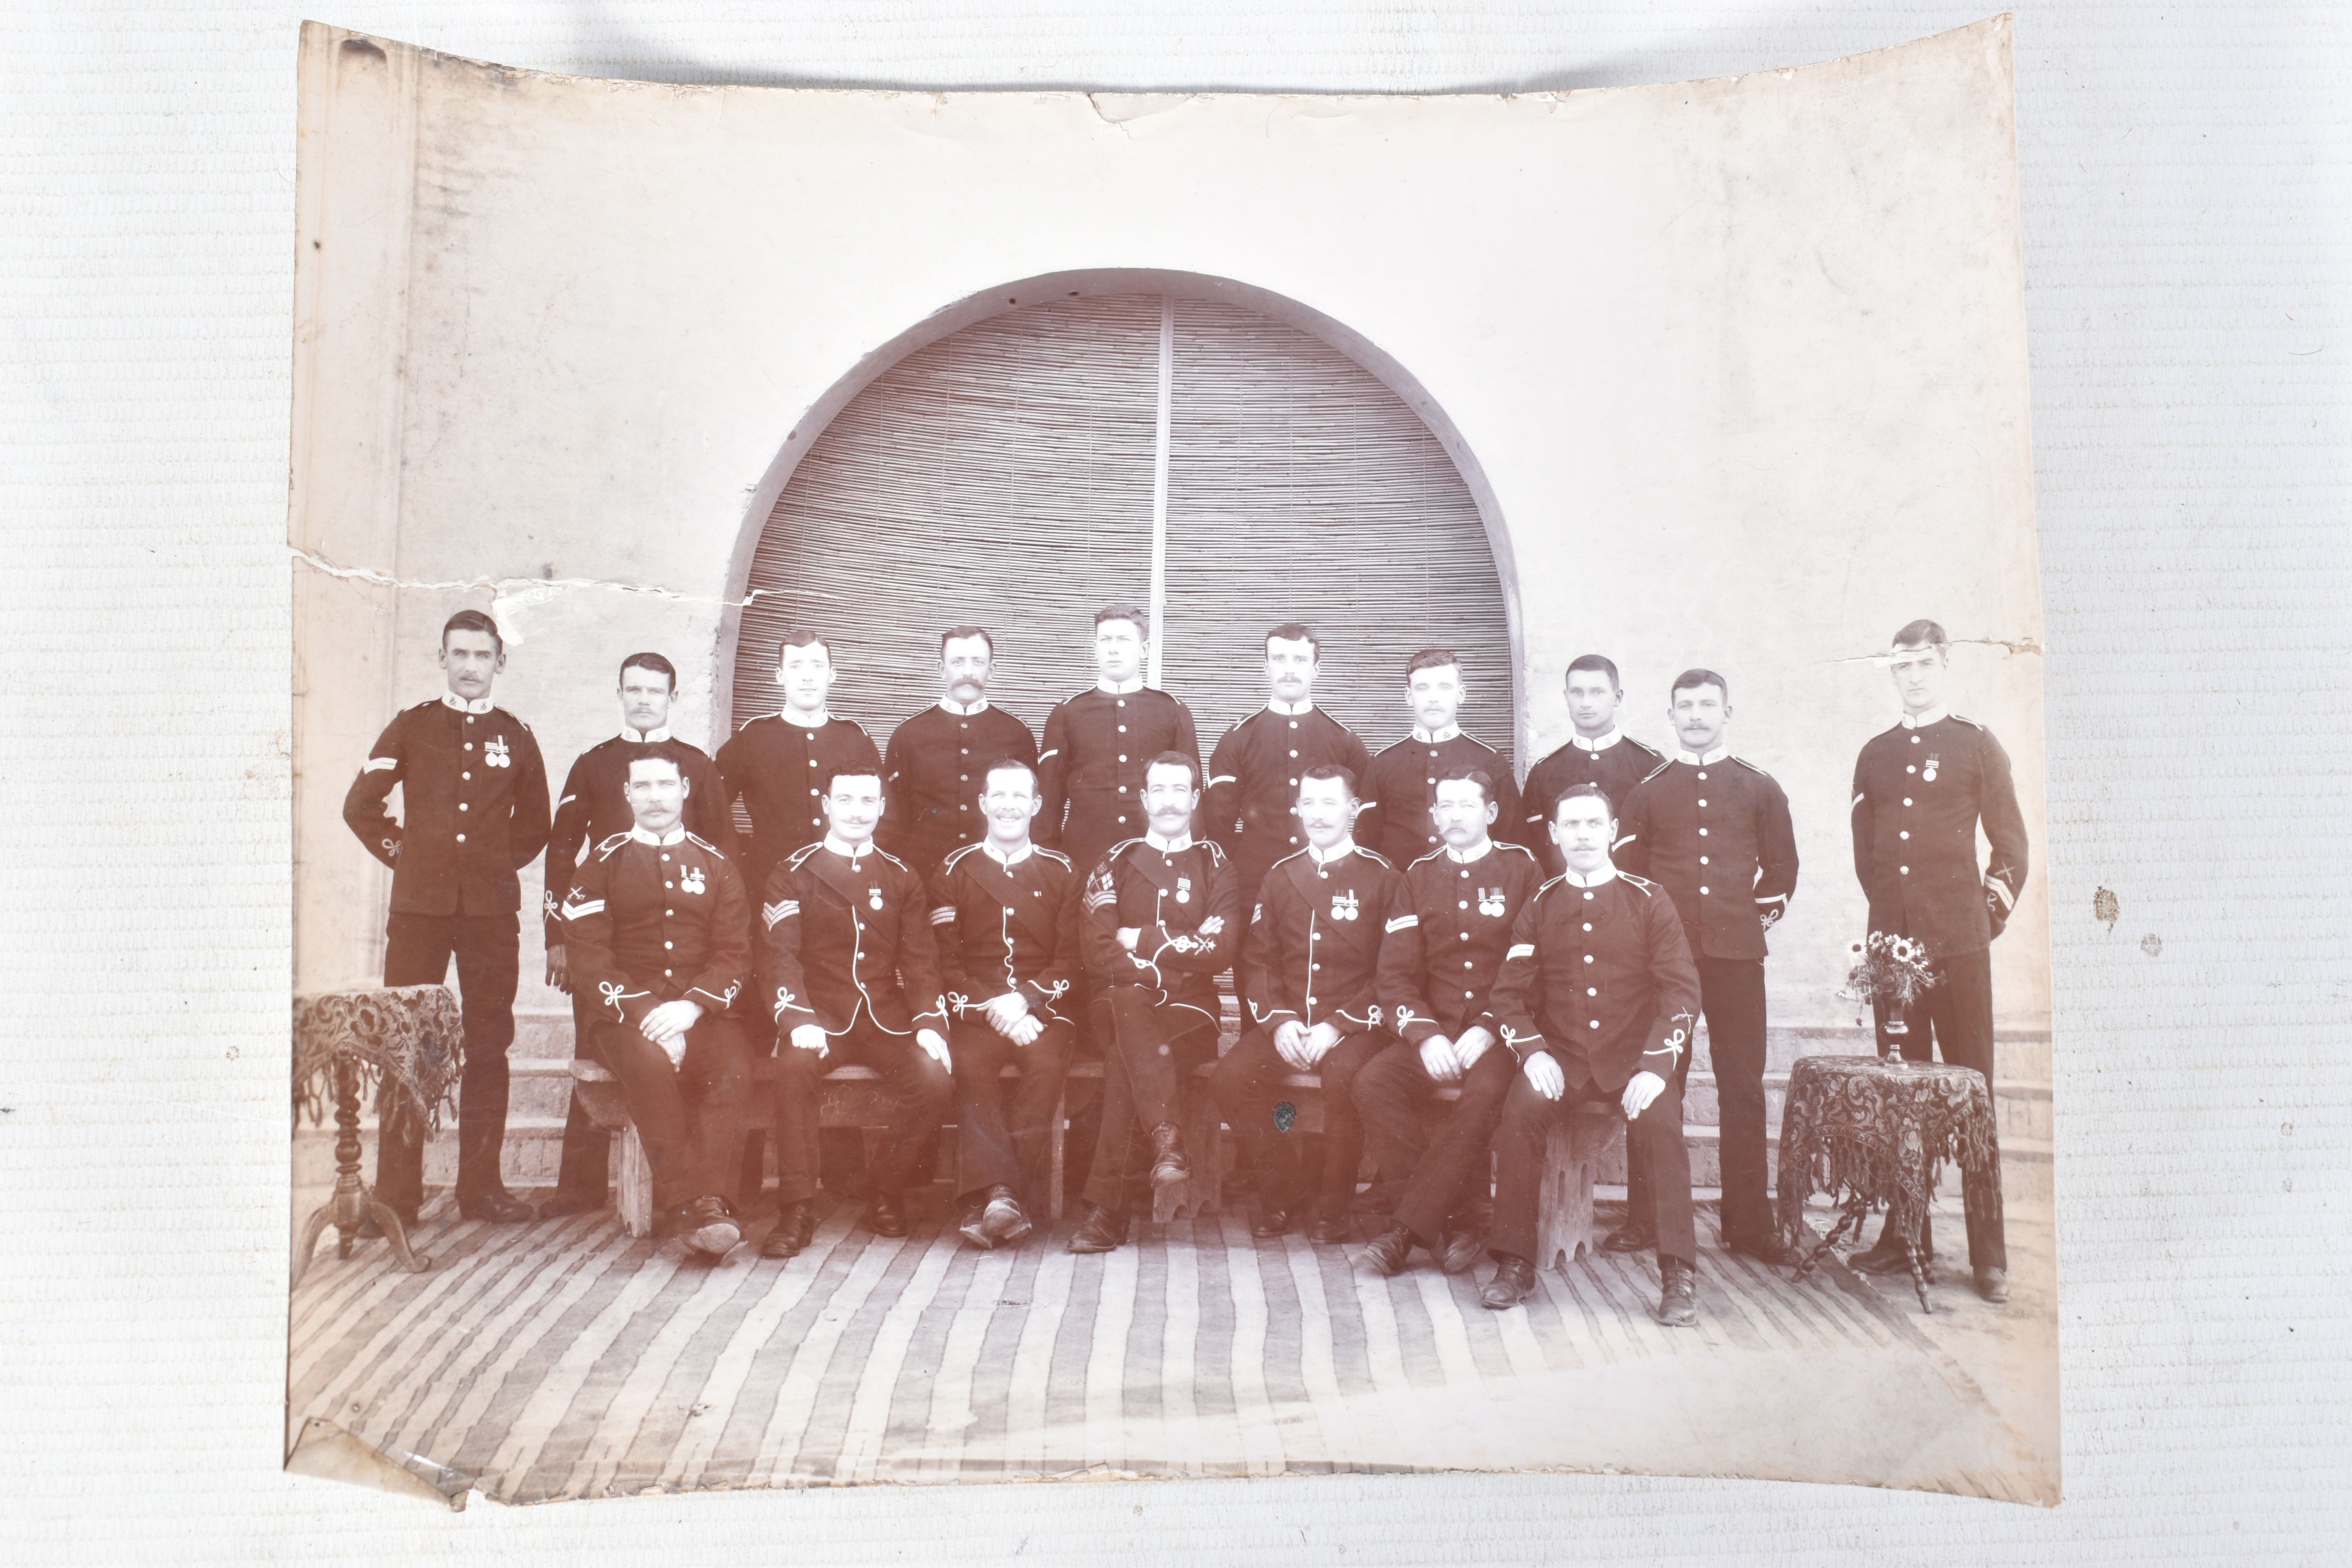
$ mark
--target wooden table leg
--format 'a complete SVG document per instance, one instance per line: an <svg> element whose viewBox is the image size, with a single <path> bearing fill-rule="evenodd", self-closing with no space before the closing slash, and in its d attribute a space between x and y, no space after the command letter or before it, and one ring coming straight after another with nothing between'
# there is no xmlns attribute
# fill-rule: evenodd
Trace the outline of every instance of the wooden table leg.
<svg viewBox="0 0 2352 1568"><path fill-rule="evenodd" d="M337 1258L348 1260L362 1224L372 1216L403 1264L413 1273L430 1269L431 1258L413 1250L401 1217L387 1205L379 1200L360 1179L362 1147L359 1132L358 1083L356 1068L350 1058L342 1056L336 1063L337 1180L331 1197L307 1219L292 1262L291 1283L299 1287L325 1226L331 1222L338 1231Z"/></svg>

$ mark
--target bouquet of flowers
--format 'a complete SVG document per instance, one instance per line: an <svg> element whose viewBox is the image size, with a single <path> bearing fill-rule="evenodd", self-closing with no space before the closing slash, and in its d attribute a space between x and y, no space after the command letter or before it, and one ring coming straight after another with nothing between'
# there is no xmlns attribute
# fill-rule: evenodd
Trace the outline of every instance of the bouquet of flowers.
<svg viewBox="0 0 2352 1568"><path fill-rule="evenodd" d="M1850 967L1846 981L1837 994L1864 1007L1882 1004L1886 1013L1886 1033L1896 1039L1895 1055L1899 1060L1899 1039L1908 1032L1905 1016L1913 1003L1936 982L1925 942L1873 931L1866 939L1849 942Z"/></svg>

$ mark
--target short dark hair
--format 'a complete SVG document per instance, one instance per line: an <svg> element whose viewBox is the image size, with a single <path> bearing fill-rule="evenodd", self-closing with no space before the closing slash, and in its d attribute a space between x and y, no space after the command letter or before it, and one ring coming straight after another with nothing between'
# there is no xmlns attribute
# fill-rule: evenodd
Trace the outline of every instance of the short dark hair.
<svg viewBox="0 0 2352 1568"><path fill-rule="evenodd" d="M948 644L952 641L978 637L985 644L992 660L993 653L992 636L984 628L975 625L966 625L950 627L940 635L940 654L943 658Z"/></svg>
<svg viewBox="0 0 2352 1568"><path fill-rule="evenodd" d="M1335 779L1342 783L1347 797L1351 800L1360 800L1358 779L1352 771L1341 765L1327 763L1310 767L1300 775L1299 784L1303 785L1311 781L1327 781Z"/></svg>
<svg viewBox="0 0 2352 1568"><path fill-rule="evenodd" d="M1669 689L1669 701L1683 689L1692 689L1709 685L1715 686L1722 691L1725 701L1728 702L1728 683L1723 676L1712 670L1702 668L1694 668L1684 671L1675 678Z"/></svg>
<svg viewBox="0 0 2352 1568"><path fill-rule="evenodd" d="M1188 753L1171 750L1156 754L1148 760L1145 770L1146 781L1150 768L1162 765L1180 766L1185 769L1192 787L1196 790L1200 787L1201 774L1198 761Z"/></svg>
<svg viewBox="0 0 2352 1568"><path fill-rule="evenodd" d="M1307 626L1296 622L1286 622L1267 631L1263 641L1267 645L1277 639L1287 641L1305 641L1309 643L1313 657L1319 660L1320 641Z"/></svg>
<svg viewBox="0 0 2352 1568"><path fill-rule="evenodd" d="M624 748L623 757L625 780L630 777L635 764L640 762L652 762L664 763L675 770L681 781L685 780L684 767L677 755L657 743L633 742Z"/></svg>
<svg viewBox="0 0 2352 1568"><path fill-rule="evenodd" d="M1949 638L1940 624L1931 619L1920 618L1908 623L1895 634L1891 647L1895 647L1931 646L1942 653L1948 653Z"/></svg>
<svg viewBox="0 0 2352 1568"><path fill-rule="evenodd" d="M460 630L486 633L492 638L496 651L503 655L503 640L496 622L490 616L479 610L463 609L452 615L445 624L441 635L441 645L446 649L450 633Z"/></svg>
<svg viewBox="0 0 2352 1568"><path fill-rule="evenodd" d="M878 764L870 766L856 763L838 763L823 770L823 794L829 797L837 779L847 777L875 777L880 784L883 771Z"/></svg>
<svg viewBox="0 0 2352 1568"><path fill-rule="evenodd" d="M646 669L666 677L673 694L677 689L677 679L675 668L667 658L658 653L647 651L634 653L624 659L620 665L618 679L625 681L627 671L634 668Z"/></svg>
<svg viewBox="0 0 2352 1568"><path fill-rule="evenodd" d="M1148 637L1150 634L1150 619L1144 610L1131 603L1118 602L1105 606L1097 611L1092 619L1097 627L1108 621L1120 620L1130 622L1136 626L1139 637Z"/></svg>
<svg viewBox="0 0 2352 1568"><path fill-rule="evenodd" d="M1441 771L1434 781L1438 785L1447 782L1472 782L1479 786L1484 803L1491 805L1496 803L1496 784L1491 774L1485 768L1470 764L1454 764ZM1434 790L1431 798L1434 802Z"/></svg>
<svg viewBox="0 0 2352 1568"><path fill-rule="evenodd" d="M1558 824L1560 804L1579 798L1595 798L1601 801L1610 820L1616 821L1617 810L1610 795L1597 784L1586 782L1572 786L1561 794L1553 803L1550 812L1551 823Z"/></svg>
<svg viewBox="0 0 2352 1568"><path fill-rule="evenodd" d="M1575 674L1581 671L1604 673L1610 680L1612 690L1622 691L1622 680L1617 668L1610 658L1597 654L1585 654L1578 658L1568 666L1564 675L1564 683Z"/></svg>
<svg viewBox="0 0 2352 1568"><path fill-rule="evenodd" d="M1423 669L1449 667L1459 668L1460 661L1457 656L1449 649L1431 647L1422 649L1411 657L1406 666L1405 674L1408 684L1413 675Z"/></svg>
<svg viewBox="0 0 2352 1568"><path fill-rule="evenodd" d="M831 658L829 642L814 631L807 628L800 628L789 632L780 640L777 656L777 667L782 668L785 650L792 647L818 647L824 649L829 665Z"/></svg>
<svg viewBox="0 0 2352 1568"><path fill-rule="evenodd" d="M1036 791L1038 784L1037 769L1033 763L1017 756L1004 755L989 763L983 771L983 787L985 791L986 780L998 771L1020 771L1031 777L1033 793Z"/></svg>

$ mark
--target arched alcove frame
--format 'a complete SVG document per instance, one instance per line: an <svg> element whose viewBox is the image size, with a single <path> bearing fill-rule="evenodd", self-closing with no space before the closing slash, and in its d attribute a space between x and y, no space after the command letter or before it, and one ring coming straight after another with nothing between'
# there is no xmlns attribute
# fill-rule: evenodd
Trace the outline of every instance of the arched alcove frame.
<svg viewBox="0 0 2352 1568"><path fill-rule="evenodd" d="M733 688L741 616L753 560L779 498L820 434L867 386L909 354L992 316L1049 300L1086 296L1154 293L1241 306L1306 332L1349 357L1405 403L1438 439L1471 495L1484 526L1503 595L1510 653L1513 754L1529 763L1524 679L1526 629L1510 532L1490 483L1465 438L1435 400L1407 368L1357 331L1289 297L1237 280L1173 270L1120 268L1074 270L1039 275L974 293L918 321L863 356L818 399L787 435L744 511L728 575L727 604L714 649L712 704L730 730L745 716L736 713Z"/></svg>

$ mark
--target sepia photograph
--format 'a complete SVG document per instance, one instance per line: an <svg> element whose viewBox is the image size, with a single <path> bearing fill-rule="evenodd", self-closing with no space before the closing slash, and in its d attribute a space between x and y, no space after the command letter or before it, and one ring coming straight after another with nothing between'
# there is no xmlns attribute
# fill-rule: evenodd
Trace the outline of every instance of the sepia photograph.
<svg viewBox="0 0 2352 1568"><path fill-rule="evenodd" d="M1516 95L1156 95L689 87L513 70L312 22L300 34L292 453L294 982L287 1467L462 1503L870 1483L1539 1470L1812 1480L2053 1505L2061 1496L2043 676L2009 17L1867 55L1704 82Z"/></svg>

